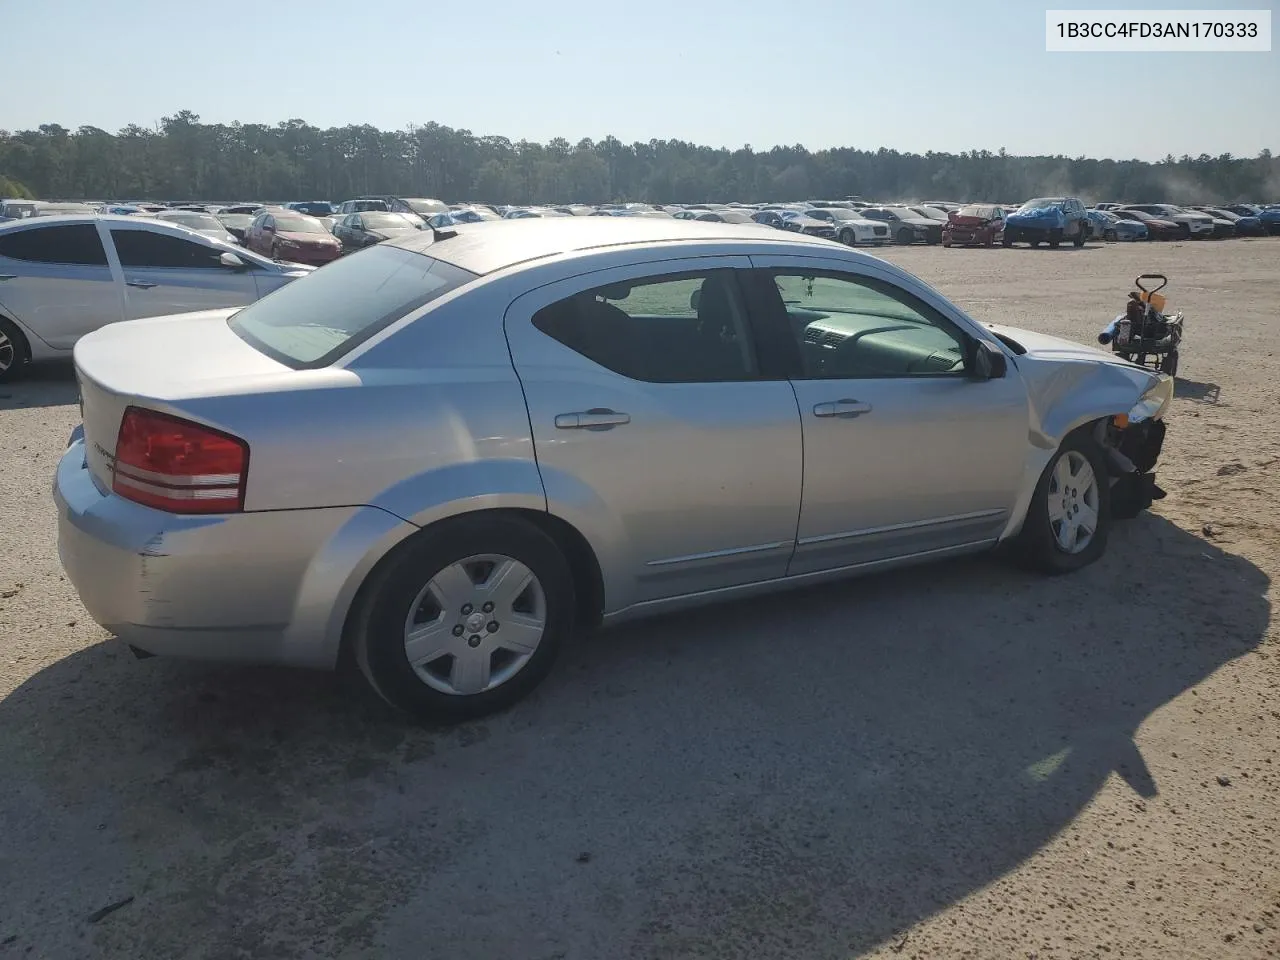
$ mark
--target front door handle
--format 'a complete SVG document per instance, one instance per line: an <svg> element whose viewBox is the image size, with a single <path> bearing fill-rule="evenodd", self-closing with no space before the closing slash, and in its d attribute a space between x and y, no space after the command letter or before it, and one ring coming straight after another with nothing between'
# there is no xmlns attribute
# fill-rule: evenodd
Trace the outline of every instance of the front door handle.
<svg viewBox="0 0 1280 960"><path fill-rule="evenodd" d="M142 289L148 289L156 287L159 284L143 280L127 280L126 285Z"/></svg>
<svg viewBox="0 0 1280 960"><path fill-rule="evenodd" d="M842 399L834 402L817 403L813 408L813 412L816 417L834 417L853 418L871 412L872 408L871 404L850 399Z"/></svg>
<svg viewBox="0 0 1280 960"><path fill-rule="evenodd" d="M555 416L555 426L559 429L609 429L615 426L628 424L630 420L629 414L606 409L593 409L587 411L562 414Z"/></svg>

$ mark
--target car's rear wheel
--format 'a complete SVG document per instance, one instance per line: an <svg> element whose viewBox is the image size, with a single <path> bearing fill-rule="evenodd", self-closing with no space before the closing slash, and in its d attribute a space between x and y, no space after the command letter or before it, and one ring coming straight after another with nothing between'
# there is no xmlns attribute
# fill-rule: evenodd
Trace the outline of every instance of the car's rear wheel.
<svg viewBox="0 0 1280 960"><path fill-rule="evenodd" d="M1097 560L1105 550L1111 524L1110 505L1110 485L1104 456L1096 443L1086 434L1074 433L1065 440L1047 466L1038 483L1026 516L1020 539L1024 555L1032 565L1050 574L1073 572Z"/></svg>
<svg viewBox="0 0 1280 960"><path fill-rule="evenodd" d="M553 540L533 525L514 518L479 516L455 518L427 529L401 547L367 589L353 635L355 657L371 686L389 703L421 719L457 721L492 713L521 700L544 679L574 625L575 593L569 565Z"/></svg>
<svg viewBox="0 0 1280 960"><path fill-rule="evenodd" d="M6 318L0 316L0 382L10 381L19 377L30 356L28 344L24 336L17 326Z"/></svg>

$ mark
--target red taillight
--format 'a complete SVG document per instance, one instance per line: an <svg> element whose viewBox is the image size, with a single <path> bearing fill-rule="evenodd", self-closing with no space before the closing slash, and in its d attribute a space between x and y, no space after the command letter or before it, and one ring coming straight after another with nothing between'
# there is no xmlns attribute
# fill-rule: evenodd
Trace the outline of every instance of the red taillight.
<svg viewBox="0 0 1280 960"><path fill-rule="evenodd" d="M116 445L113 482L113 492L136 502L173 513L224 513L242 511L249 452L243 440L197 423L131 405L125 410Z"/></svg>

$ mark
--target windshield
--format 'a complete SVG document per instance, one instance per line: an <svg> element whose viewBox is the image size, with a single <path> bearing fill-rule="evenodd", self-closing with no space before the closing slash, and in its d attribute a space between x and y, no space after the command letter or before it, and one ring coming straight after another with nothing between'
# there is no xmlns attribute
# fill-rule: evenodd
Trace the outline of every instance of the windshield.
<svg viewBox="0 0 1280 960"><path fill-rule="evenodd" d="M195 230L222 230L222 225L213 215L196 213L177 213L163 214L157 218L179 224Z"/></svg>
<svg viewBox="0 0 1280 960"><path fill-rule="evenodd" d="M418 223L404 214L383 212L369 212L361 215L365 227L371 229L389 228L396 229L416 229Z"/></svg>
<svg viewBox="0 0 1280 960"><path fill-rule="evenodd" d="M476 278L473 274L439 260L394 247L379 246L362 251L360 255L341 259L310 275L291 282L233 315L229 322L231 329L253 346L282 363L295 368L323 366L413 310Z"/></svg>
<svg viewBox="0 0 1280 960"><path fill-rule="evenodd" d="M275 215L276 229L281 232L294 233L322 234L327 232L318 220L302 216Z"/></svg>
<svg viewBox="0 0 1280 960"><path fill-rule="evenodd" d="M1063 202L1062 198L1040 198L1026 201L1019 211L1027 211L1039 208L1048 207L1056 207Z"/></svg>
<svg viewBox="0 0 1280 960"><path fill-rule="evenodd" d="M921 219L921 214L908 208L896 207L886 208L894 216L903 219Z"/></svg>
<svg viewBox="0 0 1280 960"><path fill-rule="evenodd" d="M995 217L995 212L994 207L981 205L964 205L956 212L960 216L991 219Z"/></svg>

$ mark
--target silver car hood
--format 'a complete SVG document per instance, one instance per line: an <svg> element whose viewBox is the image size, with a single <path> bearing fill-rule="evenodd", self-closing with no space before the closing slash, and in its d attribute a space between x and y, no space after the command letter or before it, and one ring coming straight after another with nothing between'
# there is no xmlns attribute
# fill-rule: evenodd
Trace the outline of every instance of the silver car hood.
<svg viewBox="0 0 1280 960"><path fill-rule="evenodd" d="M1026 386L1032 417L1032 443L1047 449L1056 447L1064 433L1078 424L1102 416L1126 413L1162 375L1134 364L1110 352L1050 335L996 324L984 324L992 333L1005 337L1025 348L1025 353L1014 356L1013 364Z"/></svg>

